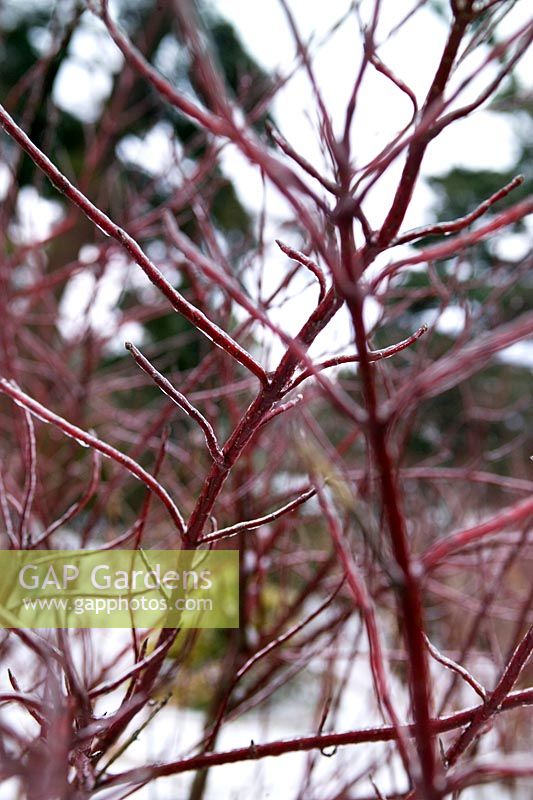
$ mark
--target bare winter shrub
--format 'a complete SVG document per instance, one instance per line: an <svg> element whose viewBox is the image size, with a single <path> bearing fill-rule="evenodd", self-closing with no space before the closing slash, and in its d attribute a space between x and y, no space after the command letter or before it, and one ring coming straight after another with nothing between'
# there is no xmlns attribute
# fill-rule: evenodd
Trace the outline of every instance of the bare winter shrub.
<svg viewBox="0 0 533 800"><path fill-rule="evenodd" d="M359 31L357 65L343 120L333 119L313 62L321 45L305 40L287 3L280 1L295 52L292 72L305 75L313 93L322 164L287 141L274 102L292 74L265 75L241 59L233 77L222 59L230 44L190 0L118 7L94 0L84 9L64 6L47 21L47 44L1 100L2 158L10 171L2 207L1 305L2 548L231 548L241 553L239 630L131 632L4 630L0 645L8 676L2 694L0 762L8 797L49 798L128 797L164 776L187 773L189 798L232 796L217 766L301 753L283 796L303 798L458 798L468 787L490 782L499 796L526 797L532 774L528 659L533 648L530 527L533 509L527 445L528 370L505 359L509 349L532 336L533 314L515 287L530 286L531 257L507 258L494 244L514 230L525 237L533 203L518 175L459 218L405 230L424 159L433 142L505 90L533 37L531 22L504 24L515 3L459 1L446 4L447 37L422 94L402 80L402 64L387 64L386 44L417 23L425 4L385 13L380 2L352 5L341 23ZM74 35L90 23L118 65L100 115L77 126L76 147L61 148L69 118L54 105L49 89ZM405 98L406 117L394 119L395 134L364 160L357 149L361 128L372 115L364 88L375 75ZM258 178L257 217L249 217L227 176L227 150ZM132 146L145 114L158 124L155 146L168 154L163 169L135 165ZM159 759L129 753L151 737L185 726L185 706L203 711L203 733L161 742ZM170 36L189 72L172 81L158 46ZM239 719L250 719L257 733L233 747L224 734ZM50 215L49 227L24 226L24 209L31 199L35 216ZM339 352L334 333L339 317L350 322L350 338ZM438 326L451 311L463 321L451 337ZM238 797L261 796L253 776Z"/></svg>

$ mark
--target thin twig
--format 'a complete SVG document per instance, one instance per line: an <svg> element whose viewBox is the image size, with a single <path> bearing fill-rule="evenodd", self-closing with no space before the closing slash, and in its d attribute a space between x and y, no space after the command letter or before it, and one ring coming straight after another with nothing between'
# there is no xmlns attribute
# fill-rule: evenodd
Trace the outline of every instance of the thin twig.
<svg viewBox="0 0 533 800"><path fill-rule="evenodd" d="M268 120L265 124L267 131L275 143L286 155L297 163L300 167L323 186L326 190L335 195L338 193L338 186L333 182L321 175L316 168L290 145L277 128Z"/></svg>
<svg viewBox="0 0 533 800"><path fill-rule="evenodd" d="M208 449L214 461L224 465L224 455L218 444L216 436L210 423L194 405L165 378L131 342L126 342L125 347L131 354L136 362L141 368L168 397L192 419L199 425L203 432Z"/></svg>
<svg viewBox="0 0 533 800"><path fill-rule="evenodd" d="M329 368L350 363L356 363L360 362L360 355L345 355L328 359L313 366L313 369L307 369L298 375L291 383L289 388L292 390L307 378L316 376L316 373ZM428 326L424 324L410 336L403 340L395 344L381 350L373 351L368 351L368 358L371 363L389 358L410 346L428 331Z"/></svg>
<svg viewBox="0 0 533 800"><path fill-rule="evenodd" d="M445 755L448 766L453 766L460 756L473 741L482 728L492 716L500 710L505 699L508 695L533 652L533 626L531 626L515 650L504 670L495 688L491 693L484 704L480 707L467 727L450 747Z"/></svg>
<svg viewBox="0 0 533 800"><path fill-rule="evenodd" d="M30 543L31 539L31 535L30 531L27 527L33 503L37 481L36 464L36 445L34 425L30 414L23 406L23 414L24 418L26 435L25 440L25 460L26 484L19 524L18 539L22 548Z"/></svg>
<svg viewBox="0 0 533 800"><path fill-rule="evenodd" d="M533 497L529 497L510 506L487 520L472 527L455 532L446 537L439 540L422 555L421 562L426 572L435 569L442 561L468 545L506 528L511 525L515 525L527 520L533 516Z"/></svg>
<svg viewBox="0 0 533 800"><path fill-rule="evenodd" d="M184 773L218 765L254 760L291 753L336 746L353 745L373 742L396 741L399 731L392 725L337 733L326 733L256 744L224 752L204 753L166 763L148 765L131 769L108 777L101 782L102 788L116 785L136 783L149 777L153 779L164 776ZM478 705L432 721L432 727L437 735L466 726L483 707ZM495 713L499 713L526 705L533 706L533 688L509 693ZM417 727L412 723L401 727L401 735L412 738Z"/></svg>
<svg viewBox="0 0 533 800"><path fill-rule="evenodd" d="M319 303L323 300L327 290L326 280L322 270L314 261L304 254L299 251L292 248L276 238L276 243L281 250L286 255L308 269L317 278L320 287L319 298Z"/></svg>
<svg viewBox="0 0 533 800"><path fill-rule="evenodd" d="M0 390L12 398L17 404L21 405L40 420L44 422L53 424L68 436L76 440L79 444L91 447L97 450L105 456L110 458L130 472L156 494L166 507L174 523L180 534L184 535L185 531L184 520L167 491L145 470L131 458L107 443L79 428L48 409L27 395L4 378L0 378Z"/></svg>
<svg viewBox="0 0 533 800"><path fill-rule="evenodd" d="M245 530L253 530L269 523L281 517L290 512L304 503L316 494L316 490L312 488L304 492L296 498L277 510L261 517L243 522L237 523L231 526L217 530L198 539L197 544L201 544L210 543L218 540L232 537Z"/></svg>
<svg viewBox="0 0 533 800"><path fill-rule="evenodd" d="M462 252L467 248L484 240L502 228L507 227L533 213L533 199L529 198L504 211L476 230L466 233L428 248L416 254L388 265L371 284L371 291L375 293L378 287L385 279L397 274L401 268L438 260L448 259Z"/></svg>
<svg viewBox="0 0 533 800"><path fill-rule="evenodd" d="M1 468L0 471L0 506L7 536L10 542L12 547L18 548L19 544L14 531L13 523L9 506L9 502Z"/></svg>
<svg viewBox="0 0 533 800"><path fill-rule="evenodd" d="M425 634L426 644L431 655L436 661L463 678L483 701L486 701L487 693L484 687L462 666L444 655L434 646Z"/></svg>
<svg viewBox="0 0 533 800"><path fill-rule="evenodd" d="M87 488L80 498L76 501L56 520L50 524L40 536L39 538L32 542L32 549L38 547L47 540L58 529L64 525L82 511L94 494L99 482L101 461L99 452L94 448L92 451L92 469L90 481Z"/></svg>
<svg viewBox="0 0 533 800"><path fill-rule="evenodd" d="M243 365L263 383L267 380L265 371L242 347L198 309L186 300L184 296L169 283L144 252L138 243L122 228L115 223L66 178L49 159L29 138L14 121L0 104L0 123L4 129L25 151L36 164L47 176L53 185L78 207L103 233L115 239L128 253L141 268L148 278L170 302L174 309L181 314L209 339Z"/></svg>
<svg viewBox="0 0 533 800"><path fill-rule="evenodd" d="M505 197L512 191L524 183L524 175L518 175L503 187L494 193L487 199L480 204L475 210L464 216L451 221L434 224L411 230L399 236L391 242L391 247L407 243L416 239L420 239L432 235L443 235L460 231L467 227L473 222L486 213L496 202Z"/></svg>

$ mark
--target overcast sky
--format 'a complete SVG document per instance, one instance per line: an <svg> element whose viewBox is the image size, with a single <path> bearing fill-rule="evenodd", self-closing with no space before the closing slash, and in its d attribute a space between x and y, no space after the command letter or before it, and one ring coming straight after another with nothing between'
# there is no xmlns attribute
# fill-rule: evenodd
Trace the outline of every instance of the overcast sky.
<svg viewBox="0 0 533 800"><path fill-rule="evenodd" d="M290 0L290 6L297 20L304 40L314 42L314 65L320 87L332 117L335 131L340 132L347 103L361 55L361 39L353 14L322 46L318 46L336 21L343 17L349 5L345 0L314 2L307 0ZM454 165L502 168L510 166L514 153L512 135L504 119L483 109L475 116L452 126L429 146L425 162L425 172L429 174L445 171ZM279 0L263 0L259 3L250 3L239 0L214 0L213 6L236 27L251 53L269 71L288 72L294 61L295 48ZM426 93L446 39L447 26L430 10L424 8L380 49L380 56L415 92L420 103ZM411 104L391 83L370 68L361 92L358 115L354 126L353 147L357 160L362 163L392 136L410 116ZM275 102L275 119L292 143L316 162L320 158L316 130L316 115L309 84L301 70L278 95ZM381 41L404 13L411 7L411 3L383 0L377 40ZM502 25L501 32L510 32L528 17L527 3L519 2ZM416 225L420 222L421 209L427 209L428 194L421 189L420 198L415 198L411 214ZM533 56L531 52L519 68L523 77L533 74ZM371 212L379 219L382 213L383 200L381 196L373 201ZM365 13L374 3L363 2L361 6L363 19L367 19ZM469 70L481 60L475 57L465 65ZM396 176L391 169L390 185L394 184ZM459 70L455 83L465 73Z"/></svg>
<svg viewBox="0 0 533 800"><path fill-rule="evenodd" d="M304 40L310 41L316 75L336 132L342 129L346 105L361 56L361 39L353 13L330 37L327 32L347 13L348 0L289 0ZM53 94L57 103L88 122L98 117L100 106L112 89L112 73L121 69L122 57L100 24L87 13L84 26L76 32L69 51L71 57L59 73ZM515 139L504 117L483 109L471 117L447 128L428 148L422 172L427 175L443 173L455 166L503 169L511 166L515 156ZM211 0L215 9L235 26L249 52L268 72L289 73L294 63L295 47L279 0ZM399 33L390 38L380 50L380 56L415 92L420 103L423 99L445 43L446 25L434 13L422 8ZM411 115L410 101L384 78L370 68L360 94L352 137L354 158L359 165L373 156L399 130ZM307 78L301 69L274 98L274 118L287 139L314 164L322 165L315 105ZM224 169L237 186L242 200L252 211L260 210L264 192L258 172L231 146L222 151ZM30 186L21 193L21 224L18 236L23 240L44 236L60 212L59 206L39 198ZM132 139L127 143L130 155L151 166L155 174L166 169L174 157L167 130L161 124L144 141ZM288 208L276 191L268 192L267 260L266 276L272 287L287 268L274 243ZM374 192L369 195L364 209L372 225L379 226L390 204L402 164L401 158L381 178ZM312 288L273 317L290 333L296 333L316 299ZM422 181L418 184L403 229L429 222L432 194ZM390 30L411 7L412 3L383 0L377 40L383 42ZM350 339L348 318L340 314L325 339L316 343L317 350L338 349ZM501 33L510 33L528 18L528 3L520 0L501 26ZM107 288L93 307L94 318L108 324L116 291ZM528 54L518 69L526 85L533 70L533 53ZM461 326L462 317L449 311L441 324L451 332ZM366 20L374 2L362 1L360 14ZM482 50L464 65L470 72L484 54ZM369 322L376 318L377 304L368 303ZM35 34L45 50L47 34L43 29ZM0 195L8 177L0 169ZM274 361L283 349L276 347L272 356ZM71 296L65 298L65 308L71 306ZM455 82L466 74L459 69ZM469 92L479 89L479 82Z"/></svg>
<svg viewBox="0 0 533 800"><path fill-rule="evenodd" d="M345 16L349 3L345 0L322 2L291 0L290 4L304 41L310 42L316 76L337 134L342 130L346 106L361 57L361 38L353 13L330 37L327 32ZM477 114L448 128L429 146L423 166L424 175L444 173L454 166L505 169L513 165L516 154L516 140L504 117L482 108ZM263 0L259 4L235 0L214 0L212 5L235 26L252 55L268 71L289 74L294 63L295 46L279 0ZM423 8L380 49L380 56L415 93L420 105L424 98L446 40L447 28L444 22L428 9ZM364 163L392 138L409 118L411 106L406 97L375 71L369 68L360 94L352 138L352 148L357 163ZM320 148L315 104L310 85L301 69L276 97L274 105L275 119L286 138L315 165L324 164ZM261 185L257 174L233 148L227 148L224 157L225 168L236 180L246 203L258 211L262 199ZM366 201L365 210L373 226L378 226L389 207L402 165L400 158L382 177ZM433 195L423 181L419 182L404 223L404 229L428 223ZM377 40L383 42L391 29L411 7L411 3L383 0ZM281 311L276 321L286 327L290 318L290 332L296 332L308 312L314 297L311 291L293 303L290 314ZM317 342L317 348L342 347L351 336L347 315L339 314L325 340ZM520 1L502 24L501 33L510 33L527 19L526 3ZM464 315L460 309L448 309L439 324L440 330L454 333L461 329ZM271 220L283 215L284 202L272 193L269 197ZM530 52L518 71L527 84L527 75L533 74L533 60ZM469 72L479 64L486 51L481 51L463 65ZM374 322L379 310L375 303L368 302L368 323ZM270 272L273 282L280 277L273 251ZM462 103L471 98L481 87L477 81L461 99ZM374 3L361 2L361 15L365 21ZM459 70L454 80L455 86L466 72ZM485 73L483 80L494 73L492 68ZM274 354L281 354L281 345Z"/></svg>

